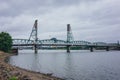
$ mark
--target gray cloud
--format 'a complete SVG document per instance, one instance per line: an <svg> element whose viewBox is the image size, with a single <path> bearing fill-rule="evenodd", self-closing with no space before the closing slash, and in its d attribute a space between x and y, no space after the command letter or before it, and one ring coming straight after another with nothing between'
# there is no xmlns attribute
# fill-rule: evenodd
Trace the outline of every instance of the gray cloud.
<svg viewBox="0 0 120 80"><path fill-rule="evenodd" d="M119 40L120 40L120 34L119 36L120 27L119 29L120 23L120 15L119 17L120 11L120 4L119 6L120 1L118 0L25 0L27 1L23 0L0 0L0 31L6 31L10 33L13 37L14 38L28 38L30 34L35 19L38 19L39 22L38 23L39 30L38 31L39 35L39 39L44 39L52 37L56 37L57 38L66 40L66 24L70 23L72 28L72 30L74 37L75 40L79 40L96 41L100 41L113 42Z"/></svg>

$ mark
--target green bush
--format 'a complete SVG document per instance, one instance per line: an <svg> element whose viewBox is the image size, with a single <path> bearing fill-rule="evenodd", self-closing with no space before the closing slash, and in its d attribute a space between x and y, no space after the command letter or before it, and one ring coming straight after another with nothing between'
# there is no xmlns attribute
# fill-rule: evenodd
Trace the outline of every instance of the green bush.
<svg viewBox="0 0 120 80"><path fill-rule="evenodd" d="M16 76L15 78L14 76L9 79L10 80L18 80Z"/></svg>
<svg viewBox="0 0 120 80"><path fill-rule="evenodd" d="M12 38L9 33L3 32L1 32L0 35L0 50L4 51L5 52L9 52L11 50L12 44Z"/></svg>

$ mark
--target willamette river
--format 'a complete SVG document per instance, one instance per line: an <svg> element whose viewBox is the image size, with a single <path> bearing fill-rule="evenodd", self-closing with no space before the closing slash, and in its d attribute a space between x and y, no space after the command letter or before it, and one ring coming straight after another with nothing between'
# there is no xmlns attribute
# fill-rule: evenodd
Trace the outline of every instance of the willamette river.
<svg viewBox="0 0 120 80"><path fill-rule="evenodd" d="M63 78L67 80L120 80L120 51L97 51L91 52L86 50L71 51L71 53L66 53L66 51L64 50L38 50L40 51L36 54L34 54L34 51L30 50L21 50L17 56L12 56L9 61L10 64L18 66L22 68L39 72L46 73L53 73L53 75L58 77Z"/></svg>

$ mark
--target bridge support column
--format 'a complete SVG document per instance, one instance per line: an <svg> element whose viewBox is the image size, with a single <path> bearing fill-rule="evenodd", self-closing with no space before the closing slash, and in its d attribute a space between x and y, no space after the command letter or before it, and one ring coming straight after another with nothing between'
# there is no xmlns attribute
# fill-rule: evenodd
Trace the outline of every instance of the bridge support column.
<svg viewBox="0 0 120 80"><path fill-rule="evenodd" d="M67 53L70 53L70 45L68 45L67 48Z"/></svg>
<svg viewBox="0 0 120 80"><path fill-rule="evenodd" d="M93 47L91 45L90 50L90 52L93 52Z"/></svg>
<svg viewBox="0 0 120 80"><path fill-rule="evenodd" d="M38 53L37 45L34 45L35 51L35 53Z"/></svg>
<svg viewBox="0 0 120 80"><path fill-rule="evenodd" d="M13 48L12 51L13 54L17 55L18 53L18 48Z"/></svg>
<svg viewBox="0 0 120 80"><path fill-rule="evenodd" d="M107 51L109 51L109 47L107 45L106 50Z"/></svg>
<svg viewBox="0 0 120 80"><path fill-rule="evenodd" d="M118 50L120 50L120 47L118 47Z"/></svg>
<svg viewBox="0 0 120 80"><path fill-rule="evenodd" d="M31 33L28 41L32 38L34 41L34 46L33 44L35 51L36 54L38 50L37 49L38 36L37 38L38 31L37 22L39 20L35 20L35 22Z"/></svg>

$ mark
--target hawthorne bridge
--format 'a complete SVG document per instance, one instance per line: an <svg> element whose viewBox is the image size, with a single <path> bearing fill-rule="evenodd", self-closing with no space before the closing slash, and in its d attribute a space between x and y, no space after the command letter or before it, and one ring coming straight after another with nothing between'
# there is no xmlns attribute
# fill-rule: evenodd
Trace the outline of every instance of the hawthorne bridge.
<svg viewBox="0 0 120 80"><path fill-rule="evenodd" d="M94 48L98 47L102 47L103 48L107 50L105 51L109 51L110 48L120 49L120 47L119 42L115 43L111 43L99 42L94 42L94 43L86 41L76 41L74 40L70 24L67 24L67 37L66 41L64 40L59 40L55 38L50 39L40 40L38 37L38 24L36 19L35 22L33 26L32 31L29 38L27 39L13 39L12 49L15 50L17 50L18 53L18 50L22 48L23 49L34 49L35 53L37 53L38 49L41 49L41 47L53 46L62 47L66 47L66 49L68 53L70 52L70 48L73 46L88 47L91 52L93 52Z"/></svg>

